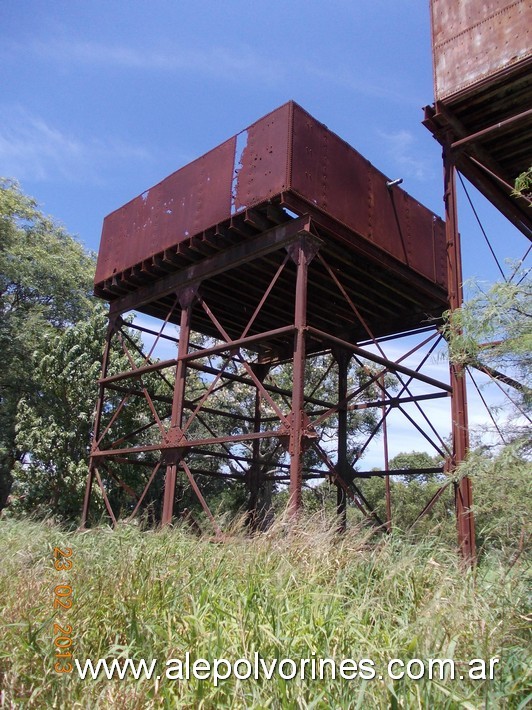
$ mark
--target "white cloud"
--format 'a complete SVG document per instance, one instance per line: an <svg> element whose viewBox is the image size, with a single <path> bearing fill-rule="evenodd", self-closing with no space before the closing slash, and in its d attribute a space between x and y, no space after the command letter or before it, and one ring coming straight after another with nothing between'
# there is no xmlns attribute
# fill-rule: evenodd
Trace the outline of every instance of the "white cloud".
<svg viewBox="0 0 532 710"><path fill-rule="evenodd" d="M402 172L402 176L414 178L420 180L428 179L434 177L433 163L432 159L427 159L417 150L414 137L410 131L403 129L392 133L388 133L381 131L377 131L386 148L389 156L395 163L398 169Z"/></svg>
<svg viewBox="0 0 532 710"><path fill-rule="evenodd" d="M308 75L322 79L324 83L338 86L350 92L402 104L422 103L422 99L408 94L401 87L391 88L391 84L382 79L363 72L360 68L356 71L346 67L339 67L334 71L324 69L318 65L306 63L300 66Z"/></svg>
<svg viewBox="0 0 532 710"><path fill-rule="evenodd" d="M401 87L393 88L378 78L360 70L354 71L348 66L339 66L332 70L325 69L321 63L292 57L287 61L278 50L273 54L258 54L253 47L243 44L228 49L222 46L206 47L151 48L108 44L89 41L75 41L55 40L50 42L36 41L24 44L14 41L5 50L12 56L18 53L32 54L42 61L51 61L64 66L81 65L98 68L164 72L188 72L231 82L253 81L272 85L312 81L337 86L350 92L401 103L421 103L421 98L407 95Z"/></svg>
<svg viewBox="0 0 532 710"><path fill-rule="evenodd" d="M95 42L70 41L56 41L52 42L35 42L25 45L13 43L10 50L34 54L42 60L54 61L64 65L81 64L89 66L137 70L174 72L190 70L197 74L233 79L238 82L244 78L260 81L274 82L279 79L279 72L284 71L281 63L258 55L250 47L240 46L234 50L218 47L199 49L185 47L166 49L157 49L104 44Z"/></svg>
<svg viewBox="0 0 532 710"><path fill-rule="evenodd" d="M149 151L139 146L133 146L113 137L102 139L92 138L84 139L49 124L43 118L28 111L20 106L5 105L0 105L0 161L3 175L23 180L48 181L62 180L90 182L99 184L104 182L105 167L117 162L147 161L151 159Z"/></svg>

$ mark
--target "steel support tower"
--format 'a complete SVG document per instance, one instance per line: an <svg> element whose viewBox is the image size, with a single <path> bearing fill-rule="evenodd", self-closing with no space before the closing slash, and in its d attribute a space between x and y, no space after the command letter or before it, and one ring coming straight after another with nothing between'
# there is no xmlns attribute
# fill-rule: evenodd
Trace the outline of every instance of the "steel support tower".
<svg viewBox="0 0 532 710"><path fill-rule="evenodd" d="M425 371L441 339L442 313L461 301L460 258L453 189L447 192L445 223L384 176L356 151L291 101L110 215L105 221L96 277L95 293L111 303L82 523L87 524L95 489L113 523L155 505L157 521L168 525L179 511L179 491L190 485L220 535L204 493L213 478L241 482L247 491L250 522L255 525L272 484L288 484L290 513L295 516L302 507L302 487L308 480L328 478L336 488L339 528L346 528L346 505L350 501L370 524L387 531L391 528L393 503L388 479L393 475L440 474L441 485L432 499L420 502L420 517L430 510L454 481L448 474L464 458L467 448L467 416L463 379L454 367L447 382ZM388 470L388 423L398 415L433 447L443 465L412 471ZM456 483L459 544L466 559L474 558L474 530L469 483ZM450 399L452 414L452 447L424 407L438 399ZM379 516L365 496L359 481L376 476L385 478L386 514ZM383 432L384 464L380 471L361 470L359 461L372 440ZM324 396L312 372L317 357L336 386ZM376 413L353 450L353 418L367 411ZM138 325L127 317L132 311L156 318L161 327ZM162 339L174 348L172 357L162 359L151 356ZM123 367L118 371L111 368L111 352L119 353ZM136 328L153 344L144 346L131 335ZM138 407L135 422L130 418L133 402ZM452 188L453 170L446 177Z"/></svg>

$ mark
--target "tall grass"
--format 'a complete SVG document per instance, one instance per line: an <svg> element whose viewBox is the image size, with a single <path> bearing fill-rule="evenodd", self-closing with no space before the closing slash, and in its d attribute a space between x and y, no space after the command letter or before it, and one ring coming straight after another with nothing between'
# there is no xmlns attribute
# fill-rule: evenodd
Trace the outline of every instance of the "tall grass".
<svg viewBox="0 0 532 710"><path fill-rule="evenodd" d="M238 531L223 544L192 536L182 529L144 532L130 525L113 532L102 528L82 533L66 533L54 525L12 521L0 522L1 598L0 666L4 706L46 708L358 708L431 708L526 707L530 675L526 568L523 556L511 567L487 553L476 571L463 570L454 552L435 540L413 545L393 536L377 541L358 528L339 538L324 519L303 519L294 530L280 522L269 532L249 540ZM74 656L81 660L104 658L160 659L183 658L188 650L194 658L252 658L255 651L264 659L301 658L372 659L377 669L384 671L389 658L454 658L466 677L462 680L382 680L304 679L238 680L230 677L215 687L212 681L79 679L76 672L58 675L54 670L53 618L72 624ZM499 656L494 681L468 680L467 660ZM59 615L53 608L54 587L63 581L73 586L74 608ZM73 569L62 574L53 567L52 551L55 546L73 548Z"/></svg>

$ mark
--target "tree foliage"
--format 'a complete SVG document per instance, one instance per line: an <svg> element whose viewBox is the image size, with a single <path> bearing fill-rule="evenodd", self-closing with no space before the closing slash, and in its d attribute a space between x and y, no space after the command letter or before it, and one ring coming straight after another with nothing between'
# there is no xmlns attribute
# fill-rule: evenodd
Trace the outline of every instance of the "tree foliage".
<svg viewBox="0 0 532 710"><path fill-rule="evenodd" d="M483 444L472 451L456 471L457 476L469 476L473 484L473 496L478 542L481 548L488 546L515 549L530 533L530 483L532 447L530 432L530 412L532 404L532 294L530 271L517 264L510 279L495 283L485 290L476 283L474 296L460 308L446 314L444 333L448 341L451 360L462 366L471 366L507 376L515 382L508 390L508 398L505 405L504 442L488 447ZM527 173L518 187L524 193L530 185L530 173ZM500 418L501 408L492 415Z"/></svg>
<svg viewBox="0 0 532 710"><path fill-rule="evenodd" d="M78 522L88 473L89 451L93 431L94 415L107 320L104 306L95 300L92 303L92 311L87 318L61 330L46 333L33 352L33 390L24 394L19 402L16 420L16 445L23 455L14 467L13 510L42 517L49 516L68 522ZM134 400L126 403L114 431L117 438L149 421L143 401ZM108 374L112 375L127 369L130 364L121 348L115 343L110 352ZM122 487L109 486L113 506L119 511L122 506L127 510L131 500ZM121 479L132 488L142 483L138 467L122 466ZM105 405L110 417L122 398L120 393L111 393ZM94 495L96 508L103 512L103 502L97 490ZM149 444L149 430L143 436L145 442ZM104 480L113 475L102 470Z"/></svg>
<svg viewBox="0 0 532 710"><path fill-rule="evenodd" d="M463 366L487 367L502 371L520 382L521 387L513 396L514 401L518 400L520 406L529 409L532 402L532 287L529 270L517 269L511 281L497 282L485 291L477 284L476 294L460 308L446 314L444 333L448 341L451 360Z"/></svg>
<svg viewBox="0 0 532 710"><path fill-rule="evenodd" d="M526 198L531 199L532 195L532 165L529 169L519 175L516 179L514 185L514 195L528 197Z"/></svg>
<svg viewBox="0 0 532 710"><path fill-rule="evenodd" d="M493 452L480 447L472 452L458 470L459 475L467 475L471 478L473 486L473 509L475 516L477 544L481 550L497 548L511 554L530 548L532 516L530 500L530 481L532 473L532 443L529 437L521 437Z"/></svg>
<svg viewBox="0 0 532 710"><path fill-rule="evenodd" d="M454 505L452 487L448 486L445 492L427 514L420 518L420 513L445 482L441 480L423 480L418 476L410 476L404 480L393 477L390 481L390 486L392 517L392 528L408 534L417 538L439 531L451 544L454 540ZM384 478L374 477L360 483L366 497L382 520L386 520L386 503L385 482Z"/></svg>
<svg viewBox="0 0 532 710"><path fill-rule="evenodd" d="M0 372L0 508L4 506L15 477L13 509L77 522L85 484L106 319L104 306L90 296L95 258L61 228L41 213L33 200L23 195L16 183L2 179L0 183L0 346L5 359ZM466 365L480 363L508 370L525 384L519 406L530 407L530 369L532 348L530 280L527 273L517 271L509 283L497 283L448 316L444 328L453 361ZM474 477L477 524L481 543L509 546L530 523L525 497L526 475L530 470L529 436L522 428L514 442L496 452L475 451L459 472ZM252 434L256 390L235 380L218 389L210 405L234 415L247 415L227 419L208 410L194 420L189 435L207 438L213 433ZM421 509L442 484L442 475L427 473L392 479L392 506L397 527L407 531L414 523ZM131 397L113 426L115 438L139 428L142 432L137 442L150 442L156 431L148 425L153 418L145 399ZM335 401L338 382L326 356L318 356L306 364L306 386L317 400ZM213 506L235 511L245 506L246 492L242 485L204 475L200 484ZM422 534L437 525L454 533L452 485L415 531ZM349 457L353 460L362 434L367 434L375 424L374 409L349 410ZM115 511L129 512L135 502L124 486L116 486L111 465L101 473ZM441 461L422 452L401 453L390 461L390 469L405 470L441 466ZM385 517L385 478L374 477L357 482L383 521ZM165 383L153 372L143 376L143 385L164 410L171 399L173 380L171 374ZM243 473L242 465L209 455L210 447L204 445L199 466L207 472ZM308 507L325 502L332 513L335 505L335 487L327 482L306 491ZM321 444L333 461L336 456L337 415L332 415L320 430ZM271 439L261 441L260 460L271 459L274 468L287 463L287 453ZM142 490L146 469L138 466L121 466L120 477L130 489ZM198 402L209 385L209 379L191 371L187 380L189 402ZM291 365L277 365L267 375L277 388L290 392L292 381ZM185 480L178 482L176 510L200 508ZM131 363L116 341L110 355L109 375L128 369ZM163 470L145 500L145 508L159 509ZM110 420L123 394L108 392L102 424ZM358 388L368 373L353 365L349 373L349 389ZM253 446L238 441L227 445L235 454L251 459ZM306 465L327 471L311 446L306 453ZM263 415L273 429L276 425L273 408L263 401ZM283 410L287 404L284 395L272 393L272 400ZM139 339L130 347L134 357L141 360ZM96 489L96 506L105 509ZM378 393L369 391L367 395L374 400Z"/></svg>
<svg viewBox="0 0 532 710"><path fill-rule="evenodd" d="M1 375L2 460L3 504L7 499L14 475L15 485L12 506L18 512L53 516L67 521L78 519L87 472L88 457L105 329L105 308L90 295L95 260L73 238L40 212L33 200L23 195L16 183L4 180L1 185L1 302L2 324L0 335L7 364ZM228 381L209 401L210 409L195 418L189 432L191 437L208 438L215 432L231 435L252 433L256 390L237 381ZM127 514L136 503L131 491L142 491L150 468L121 465L117 472L111 460L99 471L115 511ZM111 428L113 440L138 429L135 444L153 443L151 437L158 435L149 406L143 397L128 396ZM206 476L202 477L201 487L213 505L235 510L245 505L246 492L242 484ZM337 383L334 374L328 375L330 360L319 356L306 364L306 382L316 398L335 401ZM165 412L172 397L173 376L168 374L165 382L155 372L143 376L143 384L158 408L161 421L168 421ZM140 358L141 342L129 332L128 356L113 337L108 375L130 369L129 357ZM198 466L206 472L223 471L243 476L245 466L209 455L209 445L204 447ZM375 416L368 410L349 412L350 448L354 453L361 430L371 430ZM211 380L191 371L187 378L187 401L198 402ZM271 458L273 469L288 458L285 450L272 439L261 442L260 460ZM185 508L198 509L199 504L186 481L178 481L176 512ZM269 376L276 386L291 391L292 375L290 364L274 367ZM102 422L104 430L124 395L107 390ZM157 518L164 466L144 502ZM335 451L336 417L332 415L322 431L324 447ZM236 454L250 459L253 447L240 443L226 445ZM349 377L350 386L357 387L365 374L352 367ZM324 467L311 449L306 453L307 465ZM263 416L271 415L271 427L275 428L275 412L264 402ZM272 395L280 409L287 409L283 395ZM228 419L213 413L216 408L236 416ZM96 487L95 501L104 509ZM267 502L272 492L270 485L265 493ZM123 485L117 485L115 473L119 475ZM197 340L208 345L200 335Z"/></svg>
<svg viewBox="0 0 532 710"><path fill-rule="evenodd" d="M93 411L96 398L105 323L103 308L95 309L89 318L58 332L46 332L33 354L33 391L25 393L18 405L16 432L16 446L26 455L15 465L14 509L40 516L52 515L74 520L79 514L87 472L88 452L93 422Z"/></svg>
<svg viewBox="0 0 532 710"><path fill-rule="evenodd" d="M23 459L25 452L16 441L15 432L17 409L21 400L35 389L35 378L33 354L52 334L87 317L92 308L90 295L95 258L61 227L39 210L34 200L24 195L15 181L0 178L0 350L4 356L0 373L0 510L5 506L11 487L14 465Z"/></svg>

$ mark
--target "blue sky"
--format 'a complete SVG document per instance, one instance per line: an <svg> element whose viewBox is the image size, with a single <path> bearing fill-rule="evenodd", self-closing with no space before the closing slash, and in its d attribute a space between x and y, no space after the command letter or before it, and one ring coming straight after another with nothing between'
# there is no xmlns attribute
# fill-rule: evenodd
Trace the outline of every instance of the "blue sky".
<svg viewBox="0 0 532 710"><path fill-rule="evenodd" d="M432 73L428 0L330 0L326 3L310 0L227 0L100 2L72 2L41 0L12 1L0 3L0 55L2 70L0 101L0 174L19 179L24 190L93 250L98 247L103 216L286 101L294 99L392 177L402 176L406 190L433 210L442 213L440 148L421 123L423 106L432 102ZM466 274L490 279L496 275L468 206L464 201L461 212ZM522 256L524 239L478 197L474 199L501 258Z"/></svg>
<svg viewBox="0 0 532 710"><path fill-rule="evenodd" d="M284 0L193 0L132 0L125 2L42 0L4 0L0 4L0 175L17 178L25 191L90 249L97 250L104 216L144 190L291 98L355 147L390 178L404 177L404 189L437 213L442 214L441 149L421 123L423 106L433 101L429 0ZM460 208L465 278L495 279L498 274L467 202L462 198ZM472 198L500 259L522 257L527 240L470 187Z"/></svg>
<svg viewBox="0 0 532 710"><path fill-rule="evenodd" d="M428 0L330 0L326 3L315 0L230 0L226 1L135 0L129 3L32 0L0 4L0 55L2 71L0 102L0 174L18 179L26 191L91 249L97 249L104 216L181 166L194 159L289 99L294 99L391 177L403 176L405 189L435 212L442 213L440 148L421 123L423 106L432 102L432 72ZM461 211L466 275L490 279L497 275L485 249L479 254L480 233L465 202ZM500 258L522 256L525 240L471 190L488 232L497 246Z"/></svg>

